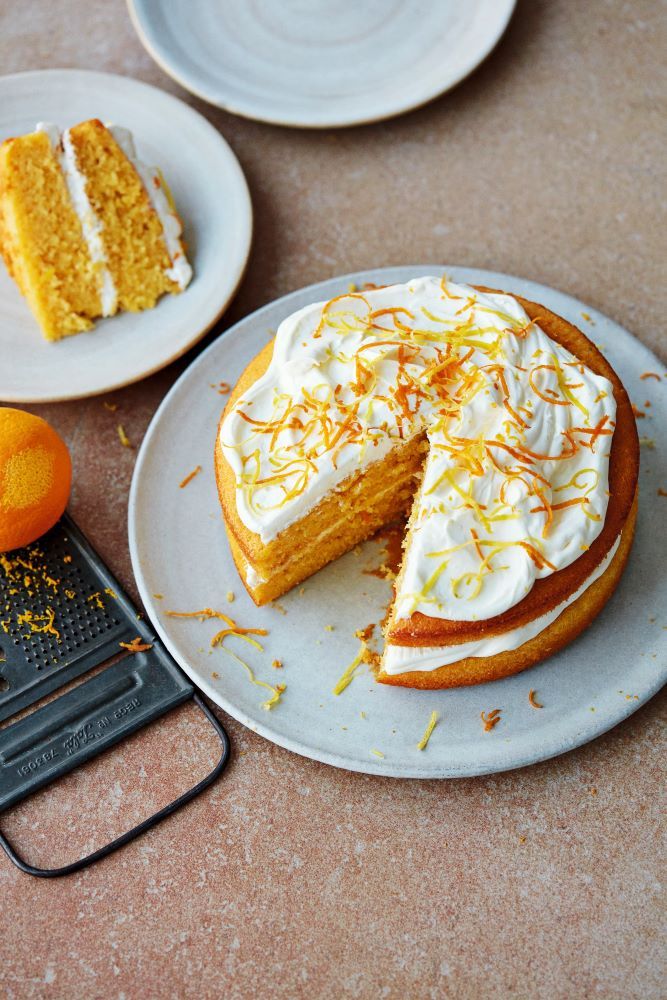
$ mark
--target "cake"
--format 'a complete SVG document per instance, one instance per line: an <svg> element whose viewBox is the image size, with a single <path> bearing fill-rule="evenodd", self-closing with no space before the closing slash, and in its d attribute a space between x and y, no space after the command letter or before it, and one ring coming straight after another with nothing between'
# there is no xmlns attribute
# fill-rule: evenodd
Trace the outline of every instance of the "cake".
<svg viewBox="0 0 667 1000"><path fill-rule="evenodd" d="M182 227L168 188L158 168L147 167L137 157L130 131L91 119L60 132L55 125L41 122L33 133L5 140L0 147L0 252L48 341L54 340L92 328L95 319L114 315L119 310L135 311L152 308L163 293L183 291L192 275L181 240Z"/></svg>
<svg viewBox="0 0 667 1000"><path fill-rule="evenodd" d="M216 477L229 543L240 577L257 605L274 599L396 518L409 512L402 562L385 628L385 649L376 679L384 683L429 689L477 683L513 674L554 653L587 626L612 594L628 558L636 515L638 441L632 408L622 384L599 350L576 327L542 306L504 292L456 284L444 278L421 277L404 284L345 294L300 310L280 324L277 334L242 373L221 419L215 450Z"/></svg>

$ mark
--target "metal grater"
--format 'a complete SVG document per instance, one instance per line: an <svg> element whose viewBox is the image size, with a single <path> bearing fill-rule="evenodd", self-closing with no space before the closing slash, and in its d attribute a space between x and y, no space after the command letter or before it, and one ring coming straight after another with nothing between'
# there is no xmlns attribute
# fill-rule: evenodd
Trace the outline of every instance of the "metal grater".
<svg viewBox="0 0 667 1000"><path fill-rule="evenodd" d="M222 753L218 764L205 779L147 820L99 850L63 868L37 869L24 861L0 831L0 844L13 862L25 872L42 877L54 877L78 871L140 835L209 786L223 770L229 758L229 740L224 729L169 654L72 520L66 514L48 534L30 547L0 556L0 723L96 667L116 659L97 674L0 730L0 813L192 697L200 707L222 741ZM138 652L128 652L119 643L130 643L137 637L152 648Z"/></svg>

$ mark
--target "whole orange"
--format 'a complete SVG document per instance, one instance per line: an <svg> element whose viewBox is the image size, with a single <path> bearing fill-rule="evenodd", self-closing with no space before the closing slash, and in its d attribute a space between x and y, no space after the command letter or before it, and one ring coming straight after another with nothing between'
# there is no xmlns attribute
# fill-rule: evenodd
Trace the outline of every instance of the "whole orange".
<svg viewBox="0 0 667 1000"><path fill-rule="evenodd" d="M70 494L72 468L69 452L63 440L45 420L32 414L11 407L0 407L0 552L7 551L29 544L41 536L53 526L63 513Z"/></svg>

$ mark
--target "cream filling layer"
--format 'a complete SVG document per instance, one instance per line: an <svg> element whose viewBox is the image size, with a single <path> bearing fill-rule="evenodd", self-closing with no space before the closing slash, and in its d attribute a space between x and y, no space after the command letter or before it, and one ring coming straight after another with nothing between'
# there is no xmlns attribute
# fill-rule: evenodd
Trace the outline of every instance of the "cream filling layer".
<svg viewBox="0 0 667 1000"><path fill-rule="evenodd" d="M537 636L547 628L597 580L602 576L609 566L620 544L621 534L607 555L577 591L550 612L537 618L523 626L498 635L455 645L435 647L405 647L387 644L382 662L382 669L385 674L393 675L416 671L431 671L469 657L487 657L516 649Z"/></svg>

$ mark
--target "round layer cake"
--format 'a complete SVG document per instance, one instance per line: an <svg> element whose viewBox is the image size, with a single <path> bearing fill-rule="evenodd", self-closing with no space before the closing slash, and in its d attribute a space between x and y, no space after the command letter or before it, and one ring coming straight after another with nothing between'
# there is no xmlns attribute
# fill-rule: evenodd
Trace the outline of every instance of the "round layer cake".
<svg viewBox="0 0 667 1000"><path fill-rule="evenodd" d="M277 597L396 518L410 512L394 600L385 628L385 649L377 680L402 686L436 688L483 682L523 670L561 648L590 623L614 591L630 551L636 513L638 442L632 409L621 382L599 351L576 327L539 305L501 292L455 284L428 276L400 285L349 293L302 309L282 323L274 340L250 363L231 395L221 421L215 453L218 488L231 548L240 576L257 604Z"/></svg>

